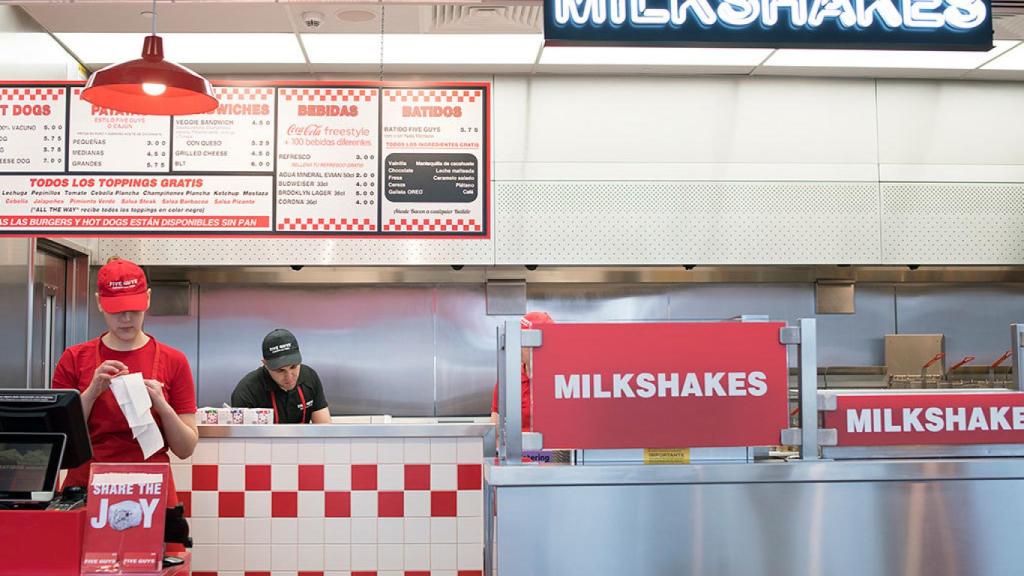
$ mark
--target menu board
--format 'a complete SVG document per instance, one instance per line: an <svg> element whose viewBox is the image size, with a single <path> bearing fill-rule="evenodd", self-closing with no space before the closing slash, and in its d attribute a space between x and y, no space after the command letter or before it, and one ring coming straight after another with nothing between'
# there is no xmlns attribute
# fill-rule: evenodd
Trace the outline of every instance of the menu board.
<svg viewBox="0 0 1024 576"><path fill-rule="evenodd" d="M70 108L69 161L69 172L167 172L169 167L168 146L170 142L170 121L169 117L131 114L110 110L81 99L81 88L73 88Z"/></svg>
<svg viewBox="0 0 1024 576"><path fill-rule="evenodd" d="M172 149L172 171L198 171L273 172L273 151L275 107L274 87L217 87L213 90L221 105L211 113L173 118L174 139Z"/></svg>
<svg viewBox="0 0 1024 576"><path fill-rule="evenodd" d="M63 172L66 142L66 87L0 87L0 171Z"/></svg>
<svg viewBox="0 0 1024 576"><path fill-rule="evenodd" d="M379 106L378 89L281 88L278 140L277 225L279 230L315 231L320 230L375 230L377 226L377 199L376 194Z"/></svg>
<svg viewBox="0 0 1024 576"><path fill-rule="evenodd" d="M304 83L272 82L216 85L219 108L209 113L177 117L125 114L83 101L80 85L0 85L0 234L80 234L279 236L489 238L489 85L485 83L440 84Z"/></svg>
<svg viewBox="0 0 1024 576"><path fill-rule="evenodd" d="M481 169L485 162L482 127L477 120L484 112L484 92L480 89L383 89L384 115L382 153L385 173L382 218L385 230L413 232L479 232L485 224L473 206L481 196Z"/></svg>

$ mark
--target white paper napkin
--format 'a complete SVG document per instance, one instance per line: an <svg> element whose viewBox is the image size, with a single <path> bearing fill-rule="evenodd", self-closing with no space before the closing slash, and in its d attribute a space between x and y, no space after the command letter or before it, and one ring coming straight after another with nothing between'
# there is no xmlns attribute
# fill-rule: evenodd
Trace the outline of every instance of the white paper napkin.
<svg viewBox="0 0 1024 576"><path fill-rule="evenodd" d="M113 378L110 387L116 399L132 430L133 435L143 452L144 458L150 457L164 446L164 439L151 413L152 403L141 373L132 373L127 375Z"/></svg>

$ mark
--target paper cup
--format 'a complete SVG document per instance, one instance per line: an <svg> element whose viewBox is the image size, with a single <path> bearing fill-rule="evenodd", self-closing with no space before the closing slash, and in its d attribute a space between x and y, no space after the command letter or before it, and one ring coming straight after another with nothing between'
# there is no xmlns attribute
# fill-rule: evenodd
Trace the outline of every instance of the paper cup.
<svg viewBox="0 0 1024 576"><path fill-rule="evenodd" d="M229 420L230 424L236 425L240 425L245 424L245 408L230 408L229 411Z"/></svg>
<svg viewBox="0 0 1024 576"><path fill-rule="evenodd" d="M266 408L255 408L255 416L256 424L265 425L273 424L273 410Z"/></svg>
<svg viewBox="0 0 1024 576"><path fill-rule="evenodd" d="M216 408L200 408L197 412L197 419L200 424L213 425L218 424L218 412Z"/></svg>

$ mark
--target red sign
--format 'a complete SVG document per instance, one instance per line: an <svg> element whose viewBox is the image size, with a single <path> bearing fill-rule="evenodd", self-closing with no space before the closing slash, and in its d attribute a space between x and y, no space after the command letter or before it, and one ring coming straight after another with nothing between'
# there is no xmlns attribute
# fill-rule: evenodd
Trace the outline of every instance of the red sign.
<svg viewBox="0 0 1024 576"><path fill-rule="evenodd" d="M859 394L837 395L837 410L825 412L824 427L837 429L838 446L926 445L1024 443L1024 394L1018 392L996 393L971 393Z"/></svg>
<svg viewBox="0 0 1024 576"><path fill-rule="evenodd" d="M717 447L772 445L780 443L780 431L787 426L787 352L779 337L783 323L711 323L573 324L542 325L543 344L533 351L533 430L543 433L545 448L638 448Z"/></svg>
<svg viewBox="0 0 1024 576"><path fill-rule="evenodd" d="M88 503L81 571L85 574L115 574L135 572L157 572L162 568L167 479L170 472L167 464L128 464L94 463L91 467L88 495Z"/></svg>

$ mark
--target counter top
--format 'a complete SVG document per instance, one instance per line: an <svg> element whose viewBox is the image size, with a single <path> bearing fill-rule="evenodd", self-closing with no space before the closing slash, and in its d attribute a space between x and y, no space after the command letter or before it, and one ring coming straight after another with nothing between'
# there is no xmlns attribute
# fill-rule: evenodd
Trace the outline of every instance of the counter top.
<svg viewBox="0 0 1024 576"><path fill-rule="evenodd" d="M382 437L484 437L489 433L493 435L494 426L490 424L468 423L391 423L387 424L288 424L266 425L198 425L200 438L331 438Z"/></svg>
<svg viewBox="0 0 1024 576"><path fill-rule="evenodd" d="M484 478L493 487L521 487L562 485L695 484L816 482L848 482L985 479L1024 479L1024 459L983 459L906 460L783 462L671 465L616 464L575 466L552 464L533 464L511 465L485 464Z"/></svg>

